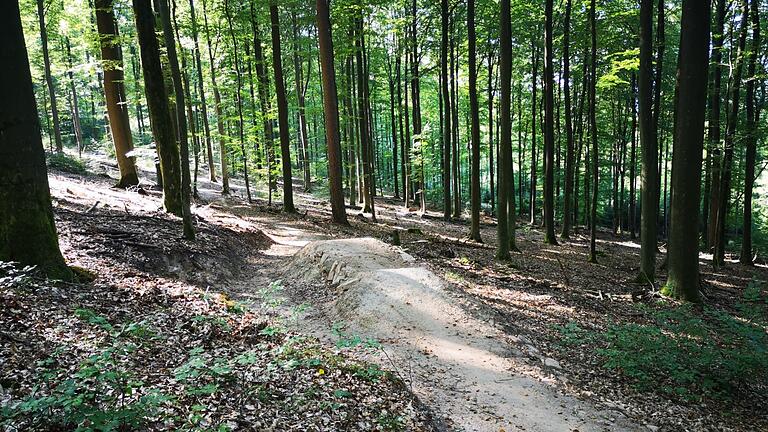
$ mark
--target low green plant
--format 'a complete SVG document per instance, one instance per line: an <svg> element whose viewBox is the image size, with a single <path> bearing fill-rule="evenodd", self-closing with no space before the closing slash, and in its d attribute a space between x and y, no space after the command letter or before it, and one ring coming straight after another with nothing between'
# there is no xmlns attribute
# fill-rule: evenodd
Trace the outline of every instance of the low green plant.
<svg viewBox="0 0 768 432"><path fill-rule="evenodd" d="M100 431L138 429L157 413L163 404L172 399L158 391L148 387L128 367L129 359L138 348L133 339L151 337L151 331L144 323L130 323L116 327L90 309L76 309L75 316L108 332L108 343L79 363L74 373L68 368L59 365L58 357L62 351L56 351L48 358L38 362L41 380L34 388L29 397L16 404L2 408L2 418L10 421L19 420L33 428L54 429L70 429L78 431Z"/></svg>
<svg viewBox="0 0 768 432"><path fill-rule="evenodd" d="M591 342L601 346L596 351L600 357L604 368L618 371L642 390L658 388L668 395L688 400L698 400L704 397L720 399L732 399L740 395L768 387L768 334L766 330L765 297L758 288L747 288L739 305L740 317L707 307L700 310L688 305L658 311L648 310L655 322L651 324L630 323L611 326L602 334L584 332L574 322L560 328L563 346Z"/></svg>
<svg viewBox="0 0 768 432"><path fill-rule="evenodd" d="M87 174L87 168L83 161L77 158L68 155L64 153L55 152L53 153L47 153L46 158L47 165L49 169L53 169L64 172L75 174L83 175Z"/></svg>

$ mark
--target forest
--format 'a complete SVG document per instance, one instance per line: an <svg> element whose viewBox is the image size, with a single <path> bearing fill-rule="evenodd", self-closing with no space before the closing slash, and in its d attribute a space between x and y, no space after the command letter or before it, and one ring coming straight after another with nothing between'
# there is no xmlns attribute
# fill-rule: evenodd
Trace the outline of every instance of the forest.
<svg viewBox="0 0 768 432"><path fill-rule="evenodd" d="M768 152L765 120L768 43L760 34L768 22L768 3L760 0L6 0L0 4L0 428L10 431L205 430L412 431L755 431L768 429Z"/></svg>

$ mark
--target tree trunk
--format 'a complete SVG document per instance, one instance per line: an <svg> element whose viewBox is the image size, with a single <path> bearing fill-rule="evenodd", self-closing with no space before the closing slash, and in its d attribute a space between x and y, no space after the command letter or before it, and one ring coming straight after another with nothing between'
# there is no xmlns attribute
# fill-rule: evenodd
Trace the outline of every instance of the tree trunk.
<svg viewBox="0 0 768 432"><path fill-rule="evenodd" d="M4 125L0 136L0 261L14 261L24 265L37 265L47 276L55 279L72 280L73 274L67 266L60 252L52 208L39 121L23 32L18 1L0 2L0 38L3 42L3 48L0 52L0 94L0 124Z"/></svg>
<svg viewBox="0 0 768 432"><path fill-rule="evenodd" d="M565 120L567 148L566 152L565 171L565 186L563 202L563 215L561 237L563 239L569 239L570 237L572 222L572 208L574 184L574 149L570 82L570 38L571 0L566 0L564 23L563 46L563 71L564 99Z"/></svg>
<svg viewBox="0 0 768 432"><path fill-rule="evenodd" d="M372 194L373 190L371 183L373 178L371 159L371 136L368 111L368 100L365 83L368 78L365 72L365 67L363 59L363 51L365 50L364 29L362 11L360 12L356 19L355 47L356 47L355 55L356 59L357 83L358 114L360 141L360 150L363 172L361 194L364 200L364 212L370 212L372 216L372 220L376 221L375 208Z"/></svg>
<svg viewBox="0 0 768 432"><path fill-rule="evenodd" d="M499 66L500 88L500 117L499 122L500 128L499 161L500 166L498 183L499 191L497 210L497 217L498 221L497 228L498 246L496 254L496 259L505 260L510 259L510 249L516 250L514 229L515 225L514 192L509 190L509 177L514 175L511 169L511 126L510 122L511 110L511 60L512 62L510 0L501 0L500 27L500 62ZM507 213L511 206L513 212ZM507 202L511 197L512 203Z"/></svg>
<svg viewBox="0 0 768 432"><path fill-rule="evenodd" d="M185 115L185 92L182 81L173 29L171 24L170 11L166 0L158 1L166 50L170 66L176 105L175 114L176 114L177 140L179 144L181 163L181 206L183 222L183 234L185 239L194 240L195 235L190 211L191 183L189 164L188 130Z"/></svg>
<svg viewBox="0 0 768 432"><path fill-rule="evenodd" d="M295 212L293 197L290 152L290 142L288 126L288 111L282 65L280 33L279 15L278 6L274 3L270 3L270 11L273 64L275 87L278 109L278 118L283 180L283 211L290 213Z"/></svg>
<svg viewBox="0 0 768 432"><path fill-rule="evenodd" d="M69 71L68 69L68 75L70 83L71 101L71 113L75 139L78 151L78 155L82 158L83 142L83 137L80 119L78 98L74 79L73 66L70 41L67 36L65 39Z"/></svg>
<svg viewBox="0 0 768 432"><path fill-rule="evenodd" d="M304 184L304 188L305 192L311 192L310 161L308 155L308 137L305 110L305 93L303 63L299 52L298 35L298 28L296 20L295 11L292 14L292 28L294 43L294 53L293 57L294 63L294 69L295 87L297 96L300 146L299 152L302 160L301 164L303 168ZM338 107L336 110L336 116L338 116ZM307 71L312 71L310 66Z"/></svg>
<svg viewBox="0 0 768 432"><path fill-rule="evenodd" d="M592 183L593 185L590 222L591 226L590 251L589 263L597 263L596 244L596 227L597 209L599 189L598 173L599 169L599 162L597 128L596 115L597 108L596 103L596 81L597 47L596 12L596 0L591 0L589 15L591 39L590 91L590 132L592 144Z"/></svg>
<svg viewBox="0 0 768 432"><path fill-rule="evenodd" d="M720 180L720 170L722 161L721 138L721 87L723 66L721 65L726 11L726 0L714 0L716 4L716 15L715 28L712 33L712 64L710 69L713 75L712 80L712 86L710 90L710 110L708 122L708 139L707 162L710 172L707 179L708 187L705 191L704 224L704 244L707 251L712 247L716 232L716 221L719 202Z"/></svg>
<svg viewBox="0 0 768 432"><path fill-rule="evenodd" d="M634 240L636 237L636 230L637 226L636 219L637 214L636 207L636 156L637 134L637 109L636 105L637 93L637 81L636 74L632 72L631 83L631 90L632 94L631 99L632 123L631 130L630 170L629 199L629 208L628 221L630 233L630 238Z"/></svg>
<svg viewBox="0 0 768 432"><path fill-rule="evenodd" d="M133 150L133 145L128 112L128 106L125 92L122 54L119 43L119 34L113 8L113 0L96 0L95 4L96 12L96 19L99 35L104 81L104 89L111 134L120 175L117 187L123 188L139 184L134 157L129 155Z"/></svg>
<svg viewBox="0 0 768 432"><path fill-rule="evenodd" d="M470 172L471 186L471 221L470 238L475 241L482 242L480 234L480 207L481 203L480 172L480 132L479 105L477 91L477 76L478 72L476 54L475 7L475 0L467 0L467 21L469 45L469 88L470 104L471 126L471 168ZM511 147L511 139L509 144Z"/></svg>
<svg viewBox="0 0 768 432"><path fill-rule="evenodd" d="M213 48L211 41L210 32L207 15L206 0L203 0L203 10L204 24L209 57L210 72L214 95L214 100L217 122L217 126L219 138L221 175L222 179L222 194L227 196L230 192L228 166L228 156L226 146L224 120L221 97L216 78L216 71L214 59Z"/></svg>
<svg viewBox="0 0 768 432"><path fill-rule="evenodd" d="M443 185L443 212L445 220L450 220L452 208L451 193L451 166L452 130L451 119L452 115L451 100L449 89L449 78L448 74L449 60L449 23L450 19L449 4L448 0L441 0L441 55L440 59L441 75L441 94L443 107L445 115L442 116L443 120L443 129L442 133L443 145L442 175Z"/></svg>
<svg viewBox="0 0 768 432"><path fill-rule="evenodd" d="M322 72L323 103L329 167L331 203L333 222L340 224L347 224L342 185L341 148L339 129L338 99L336 86L332 39L328 0L316 0L318 37Z"/></svg>
<svg viewBox="0 0 768 432"><path fill-rule="evenodd" d="M639 110L639 127L642 163L641 182L641 229L640 274L637 281L644 283L653 283L655 279L655 270L657 243L658 184L657 162L658 154L656 132L653 126L652 93L652 57L653 53L652 42L652 18L653 0L641 0L640 13L640 60L638 86Z"/></svg>
<svg viewBox="0 0 768 432"><path fill-rule="evenodd" d="M531 168L530 179L529 202L529 216L531 225L535 225L536 209L537 168L536 139L537 133L537 101L538 57L538 51L534 38L532 41L532 81L531 118L532 116L531 133L532 138L531 149L531 160L530 164Z"/></svg>
<svg viewBox="0 0 768 432"><path fill-rule="evenodd" d="M237 110L239 119L238 122L238 134L243 165L243 170L246 189L247 202L251 203L252 199L250 189L248 166L247 162L248 158L245 147L243 106L242 97L242 78L240 66L240 60L238 52L238 46L233 24L233 19L229 7L229 0L224 0L224 7L233 45L234 63L235 71Z"/></svg>
<svg viewBox="0 0 768 432"><path fill-rule="evenodd" d="M163 182L163 198L165 210L181 217L183 213L183 209L181 185L181 171L179 150L174 135L171 113L165 86L158 43L156 36L155 19L151 4L148 0L133 0L133 7L141 55L146 97L150 115L150 122L160 158L160 165Z"/></svg>
<svg viewBox="0 0 768 432"><path fill-rule="evenodd" d="M549 244L557 244L554 225L555 202L554 177L554 155L555 151L554 134L554 75L552 46L553 18L553 0L545 0L545 45L544 68L545 117L544 146L544 172L545 176L544 195L544 210L545 242Z"/></svg>
<svg viewBox="0 0 768 432"><path fill-rule="evenodd" d="M668 248L668 278L665 290L675 297L688 301L697 302L701 300L699 289L699 277L698 224L691 222L698 220L700 208L701 175L708 74L708 63L710 8L710 0L683 0L680 49L677 77L678 86L676 135L672 163L672 186L671 229Z"/></svg>
<svg viewBox="0 0 768 432"><path fill-rule="evenodd" d="M742 11L737 54L729 91L729 97L731 104L727 119L726 132L721 170L721 180L719 186L719 200L716 217L713 222L717 225L714 239L713 265L717 268L724 264L726 240L725 235L726 222L728 211L731 187L732 164L735 138L739 117L740 91L746 46L747 30L749 23L749 0L741 0Z"/></svg>
<svg viewBox="0 0 768 432"><path fill-rule="evenodd" d="M54 83L51 71L50 61L48 47L47 31L45 21L44 0L37 0L37 8L40 30L41 44L41 48L43 55L45 79L50 99L51 112L53 124L53 131L55 139L56 151L61 153L63 150L58 111Z"/></svg>
<svg viewBox="0 0 768 432"><path fill-rule="evenodd" d="M213 183L217 181L214 162L210 129L205 92L204 90L202 66L198 38L198 30L194 6L194 0L189 0L190 13L190 17L192 25L192 33L194 44L194 49L195 63L197 75L198 87L202 112L202 117L206 143L207 161L210 179Z"/></svg>
<svg viewBox="0 0 768 432"><path fill-rule="evenodd" d="M490 211L492 215L495 210L496 193L494 181L495 170L494 165L494 150L495 152L493 136L495 131L494 129L493 116L494 91L493 86L493 59L492 48L489 42L488 69L488 85L487 89L488 99L488 149L489 169L490 191ZM514 213L512 216L515 217Z"/></svg>
<svg viewBox="0 0 768 432"><path fill-rule="evenodd" d="M755 179L755 170L757 139L757 117L755 107L755 89L758 79L763 79L756 75L757 54L760 48L761 43L759 9L757 0L750 0L751 10L752 44L749 52L748 77L745 93L746 127L747 135L745 139L746 143L743 219L742 244L740 259L741 264L753 265L752 240L752 198Z"/></svg>

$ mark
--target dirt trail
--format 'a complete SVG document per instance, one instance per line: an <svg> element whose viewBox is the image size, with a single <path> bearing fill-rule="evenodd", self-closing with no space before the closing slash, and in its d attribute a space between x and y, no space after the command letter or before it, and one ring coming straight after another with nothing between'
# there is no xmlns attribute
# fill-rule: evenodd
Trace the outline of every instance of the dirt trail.
<svg viewBox="0 0 768 432"><path fill-rule="evenodd" d="M390 368L394 366L424 402L434 409L443 419L447 430L470 431L637 431L649 429L634 424L619 412L597 409L590 404L559 393L553 384L557 381L550 372L557 372L558 364L550 359L540 369L523 360L525 355L538 351L527 339L506 335L494 326L472 317L459 306L460 301L446 290L444 281L407 254L378 240L367 238L331 240L302 224L289 222L263 228L276 244L265 254L283 258L279 262L284 266L286 256L292 256L290 267L279 269L287 286L295 302L312 302L313 307L301 324L324 332L329 337L333 323L345 323L347 333L374 338L381 342L388 358L379 359L383 366ZM328 293L327 299L319 300L316 293Z"/></svg>

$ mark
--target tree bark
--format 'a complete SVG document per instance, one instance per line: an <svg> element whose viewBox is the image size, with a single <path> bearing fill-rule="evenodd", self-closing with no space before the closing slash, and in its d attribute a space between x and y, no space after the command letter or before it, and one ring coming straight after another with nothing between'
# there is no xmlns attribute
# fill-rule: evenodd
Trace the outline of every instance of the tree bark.
<svg viewBox="0 0 768 432"><path fill-rule="evenodd" d="M668 278L665 290L673 296L687 301L700 302L699 279L698 224L691 222L698 220L700 208L701 175L708 74L708 61L710 14L710 0L683 0L680 49L677 77L678 85L676 137L672 162L672 186L671 227L668 249Z"/></svg>
<svg viewBox="0 0 768 432"><path fill-rule="evenodd" d="M204 84L198 36L198 25L196 19L194 5L194 0L189 0L190 13L190 17L192 25L192 33L194 44L194 58L197 75L198 87L202 112L202 116L206 147L207 161L210 179L213 183L217 181L213 154L210 127L208 115L206 98L204 88Z"/></svg>
<svg viewBox="0 0 768 432"><path fill-rule="evenodd" d="M43 55L45 79L50 99L51 112L53 124L53 131L55 140L56 152L63 152L62 138L61 135L54 81L52 76L49 56L47 31L45 21L44 0L37 0L37 10L40 29L41 47Z"/></svg>
<svg viewBox="0 0 768 432"><path fill-rule="evenodd" d="M557 244L554 223L555 204L554 175L554 155L555 151L554 134L554 75L552 46L553 18L553 0L545 0L545 45L544 68L545 117L544 122L545 129L544 134L544 173L545 177L544 192L544 216L545 242L552 245Z"/></svg>
<svg viewBox="0 0 768 432"><path fill-rule="evenodd" d="M753 265L752 240L752 198L755 179L755 168L757 144L757 118L755 106L755 89L758 79L763 79L756 75L757 54L760 48L761 42L759 9L757 0L750 0L750 15L752 31L751 47L748 54L748 77L745 92L746 126L747 135L745 139L746 147L744 192L742 243L740 261L743 265Z"/></svg>
<svg viewBox="0 0 768 432"><path fill-rule="evenodd" d="M347 224L342 183L341 149L339 127L338 98L335 78L334 55L328 0L316 0L318 37L322 72L323 103L329 167L331 203L333 222L340 224Z"/></svg>
<svg viewBox="0 0 768 432"><path fill-rule="evenodd" d="M639 112L639 127L642 163L641 182L641 229L640 274L638 278L638 282L655 282L655 271L657 242L658 184L658 167L657 163L658 153L655 129L653 127L652 92L652 14L653 4L652 0L641 0L640 13L640 60L638 84Z"/></svg>
<svg viewBox="0 0 768 432"><path fill-rule="evenodd" d="M17 1L0 2L0 38L3 42L3 48L0 52L0 94L0 122L2 129L0 136L0 261L14 261L26 265L37 265L47 276L55 279L72 280L73 274L67 266L60 252L52 208L39 121L18 3Z"/></svg>
<svg viewBox="0 0 768 432"><path fill-rule="evenodd" d="M125 90L122 54L119 43L119 34L113 8L113 0L96 0L95 4L96 12L96 21L98 29L104 81L103 83L110 128L120 175L117 187L123 188L139 184L134 157L130 155L133 150L133 145Z"/></svg>
<svg viewBox="0 0 768 432"><path fill-rule="evenodd" d="M203 0L203 10L204 24L208 49L211 79L214 95L214 100L217 122L217 127L219 138L221 175L222 181L222 194L227 196L230 192L228 165L228 155L226 147L224 120L221 97L219 88L216 78L216 69L214 60L213 47L211 40L207 14L206 0Z"/></svg>
<svg viewBox="0 0 768 432"><path fill-rule="evenodd" d="M742 14L738 42L738 50L729 91L729 97L731 104L728 114L724 147L721 169L721 176L716 217L714 221L716 228L714 240L713 263L716 269L724 264L726 240L725 233L731 189L731 181L735 135L739 117L740 93L746 46L747 30L749 23L749 0L741 0Z"/></svg>
<svg viewBox="0 0 768 432"><path fill-rule="evenodd" d="M571 0L566 0L564 23L563 46L563 67L564 105L567 148L566 152L565 171L565 185L563 203L563 215L561 237L563 239L569 239L571 231L574 182L574 149L571 100L570 79L570 24L572 5Z"/></svg>
<svg viewBox="0 0 768 432"><path fill-rule="evenodd" d="M596 242L596 224L599 187L598 175L599 173L599 162L597 128L596 115L597 108L596 103L596 81L597 47L596 10L596 0L591 0L589 15L591 39L590 91L590 132L592 144L592 181L593 185L590 222L591 226L590 251L589 263L597 263Z"/></svg>
<svg viewBox="0 0 768 432"><path fill-rule="evenodd" d="M445 220L450 220L452 211L451 190L451 166L452 130L451 119L452 115L448 70L449 56L448 52L449 46L449 25L450 19L449 4L448 0L441 0L441 56L440 61L441 73L441 93L443 108L444 109L442 138L443 142L442 174L443 194L443 212Z"/></svg>
<svg viewBox="0 0 768 432"><path fill-rule="evenodd" d="M183 86L176 47L176 43L167 0L158 0L166 50L171 71L176 107L175 111L176 117L176 128L181 160L181 208L183 223L183 237L188 240L194 240L195 234L190 211L191 183L189 164L188 126L185 116L185 90Z"/></svg>
<svg viewBox="0 0 768 432"><path fill-rule="evenodd" d="M467 0L467 20L469 47L469 85L471 128L471 169L470 173L471 183L471 221L470 238L475 241L482 242L480 234L480 207L481 203L480 172L480 133L479 104L477 92L477 76L478 72L476 54L475 6L475 0ZM509 144L511 147L511 139Z"/></svg>
<svg viewBox="0 0 768 432"><path fill-rule="evenodd" d="M501 0L500 23L500 62L499 66L500 88L500 117L499 121L500 131L499 154L499 163L501 167L498 180L499 194L497 202L497 233L498 243L496 258L502 260L508 260L510 256L510 249L516 250L515 243L515 229L514 191L509 190L509 177L515 175L510 169L512 165L511 154L511 126L510 122L511 110L511 60L512 62L510 0ZM513 212L507 213L511 206ZM507 202L511 197L512 203Z"/></svg>
<svg viewBox="0 0 768 432"><path fill-rule="evenodd" d="M181 171L179 149L175 140L171 115L164 80L155 26L155 17L149 0L133 0L133 7L141 55L146 97L150 115L150 122L160 158L160 165L163 182L163 200L165 210L178 216L182 216L183 208L181 186Z"/></svg>
<svg viewBox="0 0 768 432"><path fill-rule="evenodd" d="M288 126L288 111L282 65L279 16L278 6L274 3L270 3L270 11L273 64L275 87L278 109L278 117L282 167L283 181L283 212L294 213L295 211L293 196L290 151L290 142Z"/></svg>

